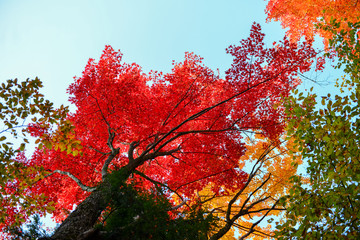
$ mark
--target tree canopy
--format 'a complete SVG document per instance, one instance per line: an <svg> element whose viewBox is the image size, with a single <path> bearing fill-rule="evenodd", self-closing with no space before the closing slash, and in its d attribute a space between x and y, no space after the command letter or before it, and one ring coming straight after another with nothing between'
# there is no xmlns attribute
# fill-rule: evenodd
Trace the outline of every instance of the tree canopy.
<svg viewBox="0 0 360 240"><path fill-rule="evenodd" d="M291 1L270 1L267 9L268 19L280 20L284 27L289 27L288 33L295 42L302 36L312 38L317 34L324 38L327 52L325 56L332 58L336 57L337 62L333 67L342 69L346 75L336 82L340 93L334 96L321 96L321 106L316 105L316 93L310 92L307 96L302 93L288 98L286 106L289 118L288 133L293 134L303 157L308 164L307 173L309 180L308 184L301 183L301 177L295 175L291 180L294 185L287 196L283 197L284 205L287 209L286 214L286 219L278 228L277 236L284 240L293 237L300 239L337 238L358 239L359 227L358 166L357 156L358 142L358 129L359 63L359 18L357 1L314 1L305 2Z"/></svg>
<svg viewBox="0 0 360 240"><path fill-rule="evenodd" d="M360 15L360 6L357 0L338 0L334 1L326 0L311 0L307 1L295 0L269 0L266 8L266 12L268 16L267 20L269 21L273 20L280 21L283 28L287 28L287 35L294 41L298 41L303 36L309 39L314 39L316 34L320 35L324 40L325 44L328 45L328 41L333 38L333 33L318 27L320 25L327 25L336 19L340 24L338 29L339 33L341 30L348 31L352 29L348 22L353 23L357 22Z"/></svg>
<svg viewBox="0 0 360 240"><path fill-rule="evenodd" d="M359 187L359 158L358 154L359 142L359 76L358 72L359 64L358 52L347 46L356 46L355 49L359 49L359 43L355 37L359 25L355 24L350 32L335 33L334 37L331 42L331 46L339 53L340 65L344 64L344 70L347 75L337 84L343 94L323 96L321 101L322 107L316 109L314 104L315 95L310 93L307 97L299 96L290 98L287 106L291 117L289 127L297 130L293 132L303 156L308 162L307 173L310 178L310 185L299 184L299 178L293 177L294 186L286 199L289 203L286 214L288 220L282 225L277 227L280 229L279 235L286 239L292 235L302 239L335 238L359 239L359 223L360 210ZM352 35L352 43L345 39L344 35Z"/></svg>
<svg viewBox="0 0 360 240"><path fill-rule="evenodd" d="M264 36L259 25L255 23L251 29L249 38L242 40L238 46L232 45L226 51L234 57L232 67L226 71L226 78L222 79L202 63L202 58L192 53L186 53L184 62L174 62L172 72L165 74L155 71L145 74L139 65L123 63L121 51L115 51L111 46L106 46L99 60L90 59L81 76L76 78L69 88L70 102L77 107L76 112L68 114L61 124L35 123L28 128L32 136L39 138L42 144L29 159L19 161L31 167L41 166L47 174L30 187L32 193L46 196L45 206L55 204L52 214L59 221L63 221L51 239L74 239L91 230L100 219L101 213L110 206L112 196L122 189L123 184L131 184L137 191L160 192L169 199L176 196L183 201L178 207L189 207L197 193L206 187L210 187L211 191L218 196L231 192L241 191L249 181L248 175L239 164L239 160L245 153L244 133L254 130L275 143L284 130L284 108L280 106L282 97L287 96L300 82L297 77L297 72L304 72L309 70L316 55L310 40L297 45L285 39L268 48L263 43ZM230 229L226 227L213 235L212 239L218 239ZM118 179L115 183L109 179L115 174Z"/></svg>

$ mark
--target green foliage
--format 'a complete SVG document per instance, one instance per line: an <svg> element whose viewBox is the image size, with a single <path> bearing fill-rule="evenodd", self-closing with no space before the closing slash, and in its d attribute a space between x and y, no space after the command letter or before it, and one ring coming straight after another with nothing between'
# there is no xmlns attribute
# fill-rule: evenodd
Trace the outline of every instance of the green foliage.
<svg viewBox="0 0 360 240"><path fill-rule="evenodd" d="M25 221L26 217L36 212L37 206L41 206L44 199L43 196L33 196L26 190L28 186L32 184L34 180L30 176L37 176L37 180L44 175L42 168L38 167L25 167L23 163L24 157L20 153L25 150L25 146L29 143L28 125L31 124L36 125L39 129L47 127L52 124L56 124L67 115L68 109L62 106L58 109L54 109L53 104L49 100L45 100L43 95L39 91L42 86L42 82L37 78L32 80L28 79L20 83L17 79L12 80L8 80L0 85L0 120L1 124L0 139L0 201L3 203L0 208L0 228L7 226L18 225ZM43 138L37 142L40 145L47 144L48 139Z"/></svg>
<svg viewBox="0 0 360 240"><path fill-rule="evenodd" d="M128 239L134 240L151 239L190 239L194 239L205 240L210 229L215 226L216 220L211 214L207 214L199 208L191 209L180 214L173 212L170 215L171 205L165 196L158 194L154 191L153 193L147 192L141 192L133 187L132 185L128 185L115 179L122 179L113 176L118 176L122 173L111 174L109 178L113 187L116 180L120 184L117 189L112 188L111 201L110 206L104 215L103 221L102 225L98 225L99 231L106 231L105 239L117 239L121 240Z"/></svg>
<svg viewBox="0 0 360 240"><path fill-rule="evenodd" d="M341 22L334 19L328 24L324 23L318 26L318 27L330 32L333 34L333 39L329 39L330 46L336 53L339 60L336 68L344 67L344 72L348 74L352 81L347 81L347 84L353 85L358 82L360 66L360 47L359 36L360 22L347 22L348 27L352 30L347 31L343 30L339 31L340 26ZM331 53L330 51L326 55L330 57Z"/></svg>
<svg viewBox="0 0 360 240"><path fill-rule="evenodd" d="M340 86L348 88L347 95L340 95L322 97L321 106L318 110L314 105L315 95L310 94L306 97L293 96L288 99L287 106L287 112L293 115L289 123L289 131L294 134L302 154L308 164L307 173L310 178L310 184L302 184L300 178L292 178L294 185L289 195L285 197L287 210L287 219L283 224L278 226L277 236L281 239L288 239L292 237L296 239L360 239L360 150L360 110L359 105L360 101L359 54L359 43L354 41L359 30L359 24L352 24L353 29L349 32L340 31L331 42L331 46L337 51L340 58L339 67L343 65L349 79L344 81ZM355 50L347 46L356 44Z"/></svg>
<svg viewBox="0 0 360 240"><path fill-rule="evenodd" d="M50 240L48 233L43 229L42 228L42 223L40 220L40 216L36 214L37 215L34 215L30 223L28 224L24 227L17 227L11 228L9 232L11 233L12 237L11 239L16 240L35 240L40 238L45 239L49 238Z"/></svg>

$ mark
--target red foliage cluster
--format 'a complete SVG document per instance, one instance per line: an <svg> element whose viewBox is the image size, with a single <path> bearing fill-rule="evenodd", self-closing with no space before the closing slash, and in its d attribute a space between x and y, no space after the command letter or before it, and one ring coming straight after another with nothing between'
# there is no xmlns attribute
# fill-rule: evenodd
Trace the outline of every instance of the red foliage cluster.
<svg viewBox="0 0 360 240"><path fill-rule="evenodd" d="M122 54L107 45L98 62L90 59L81 77L75 78L75 82L69 86L70 101L77 107L77 111L67 116L75 128L74 137L82 143L82 154L75 156L54 149L45 151L39 150L31 157L31 164L41 165L50 170L58 170L70 172L88 186L95 186L102 181L101 172L106 157L103 153L109 152L108 140L110 128L115 134L113 146L121 149L109 169L121 168L129 163L128 151L130 143L137 142L134 155L156 150L167 151L178 148L173 154L148 160L137 169L156 181L164 183L184 196L189 197L211 182L216 193L221 193L223 187L230 190L240 189L247 176L239 167L239 159L244 153L243 132L252 129L262 130L263 134L275 139L284 129L282 108L273 108L283 96L287 96L290 90L299 84L296 73L309 70L312 63L311 59L316 55L309 42L297 45L285 40L270 48L265 48L259 24L254 24L249 38L241 41L239 46L231 46L226 50L235 58L232 66L226 73L226 79L221 79L210 69L202 64L202 59L192 53L186 53L183 62L175 63L172 72L165 74L157 72L143 73L138 64L127 64L122 62ZM55 215L59 220L67 216L63 209L72 210L73 204L77 204L88 195L80 189L74 181L64 175L54 174L38 182L33 191L45 193L50 201L58 202ZM134 174L133 181L142 182L142 187L150 188L152 184Z"/></svg>

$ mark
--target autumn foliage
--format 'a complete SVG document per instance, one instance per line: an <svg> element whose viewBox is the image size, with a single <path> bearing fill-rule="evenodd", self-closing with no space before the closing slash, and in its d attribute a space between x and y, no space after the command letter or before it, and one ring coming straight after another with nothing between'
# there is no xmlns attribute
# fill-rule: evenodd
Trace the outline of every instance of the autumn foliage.
<svg viewBox="0 0 360 240"><path fill-rule="evenodd" d="M303 36L308 39L313 39L316 34L320 35L324 40L325 44L328 45L328 41L333 37L332 33L321 28L316 28L316 24L321 23L327 25L334 19L341 23L341 25L338 31L352 29L346 22L357 22L360 15L360 5L357 0L338 0L334 1L330 0L311 0L307 1L297 0L269 0L266 10L268 16L267 21L271 20L280 21L283 28L287 28L287 35L294 41L298 41Z"/></svg>
<svg viewBox="0 0 360 240"><path fill-rule="evenodd" d="M235 233L235 229L237 229L237 236L245 236L253 227L253 232L252 239L263 239L273 236L274 225L261 223L262 226L254 224L262 217L266 215L268 219L275 216L279 216L285 209L276 205L279 198L287 194L292 185L289 180L291 176L296 174L297 168L302 162L301 156L297 152L297 148L292 139L285 140L285 136L276 142L273 142L257 133L254 137L249 137L246 141L247 150L244 156L239 159L239 167L243 169L245 165L247 170L250 174L245 186L230 209L228 205L240 191L226 193L226 195L218 196L211 191L208 187L198 193L198 200L205 209L211 209L216 217L225 218L228 211L230 219L243 210L241 215L235 222L235 227L231 228L229 232L220 239L237 239ZM277 217L277 222L281 219Z"/></svg>
<svg viewBox="0 0 360 240"><path fill-rule="evenodd" d="M359 174L360 169L359 156L359 99L360 95L359 80L359 54L360 44L357 38L360 27L359 23L349 24L351 30L338 33L334 32L334 37L331 42L331 46L336 52L339 57L338 66L342 68L345 75L336 84L341 94L333 95L329 93L325 96L321 96L321 101L315 106L316 93L312 92L306 94L300 93L290 97L285 105L291 117L289 121L289 134L293 135L301 154L307 161L307 174L310 184L306 185L301 184L300 179L296 177L292 179L293 185L289 195L285 197L287 205L286 218L284 222L278 226L277 238L282 239L288 239L295 236L300 239L359 239L360 227ZM343 36L350 36L350 41Z"/></svg>
<svg viewBox="0 0 360 240"><path fill-rule="evenodd" d="M52 103L44 98L40 91L42 84L38 78L21 81L14 79L10 79L0 85L0 120L1 124L0 141L0 228L10 227L21 224L26 220L29 215L36 213L39 209L43 212L47 210L51 210L51 203L45 200L45 196L41 193L37 194L28 189L31 185L42 177L42 168L39 166L31 166L27 165L24 150L30 138L26 126L36 123L45 122L54 124L66 116L67 109L62 106L58 109L54 108Z"/></svg>
<svg viewBox="0 0 360 240"><path fill-rule="evenodd" d="M300 83L296 73L308 71L316 54L309 41L296 45L286 39L267 49L263 43L264 36L258 24L253 24L250 37L240 42L239 46L231 46L226 50L235 60L223 79L202 63L202 58L192 53L186 53L183 62L174 62L172 71L166 74L155 71L145 74L139 65L122 63L122 53L107 45L99 60L90 59L80 77L76 77L68 89L71 103L75 105L77 110L67 115L65 127L32 125L30 129L31 133L44 141L44 147L37 149L31 158L25 161L30 166L42 166L49 174L32 186L31 192L47 195L47 204L56 203L53 214L57 221L64 220L72 209L89 195L88 191L92 191L103 182L109 172L125 168L129 173L128 182L133 183L139 189L146 190L153 189L156 182L167 186L166 194L170 197L174 192L183 198L193 199L196 193L211 185L210 191L218 196L230 193L243 188L248 176L239 165L239 161L246 151L243 133L254 129L272 141L277 141L285 126L283 109L279 101Z"/></svg>

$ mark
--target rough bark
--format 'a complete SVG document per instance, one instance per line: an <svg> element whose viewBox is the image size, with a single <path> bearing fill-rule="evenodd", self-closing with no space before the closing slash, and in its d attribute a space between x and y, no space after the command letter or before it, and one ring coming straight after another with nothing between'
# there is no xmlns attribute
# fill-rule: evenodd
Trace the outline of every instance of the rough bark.
<svg viewBox="0 0 360 240"><path fill-rule="evenodd" d="M55 232L51 238L51 240L74 240L85 239L82 237L84 233L91 230L99 217L102 211L104 211L109 204L111 200L112 183L108 181L107 174L105 174L102 184L87 197L84 201L80 203L72 213L64 220L60 226ZM122 174L119 176L124 182L135 169L146 161L155 157L160 156L168 155L178 150L179 149L175 149L168 152L159 152L155 154L153 153L148 154L142 157L139 157L134 160L129 162L129 164L121 169ZM118 153L118 149L116 153L110 158L113 158Z"/></svg>
<svg viewBox="0 0 360 240"><path fill-rule="evenodd" d="M81 236L87 231L91 230L99 217L102 211L104 211L111 201L112 189L114 187L109 180L105 178L101 185L88 196L84 201L80 203L72 213L62 222L60 226L55 232L51 238L51 240L74 240L85 239ZM124 181L130 176L131 170L129 170L129 166L125 166L122 170L122 175L120 176ZM120 183L115 183L116 185Z"/></svg>
<svg viewBox="0 0 360 240"><path fill-rule="evenodd" d="M89 195L84 201L79 204L73 212L69 215L55 232L51 239L54 240L75 240L82 234L92 228L95 223L99 217L101 213L106 207L109 200L104 191L104 186L96 190Z"/></svg>

